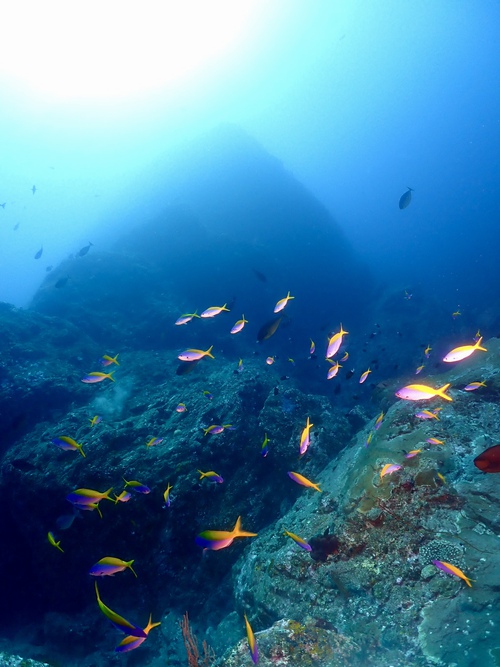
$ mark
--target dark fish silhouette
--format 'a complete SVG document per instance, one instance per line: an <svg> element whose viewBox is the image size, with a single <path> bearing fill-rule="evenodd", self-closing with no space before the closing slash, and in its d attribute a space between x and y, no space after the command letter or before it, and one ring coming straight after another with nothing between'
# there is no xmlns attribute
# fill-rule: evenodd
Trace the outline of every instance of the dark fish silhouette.
<svg viewBox="0 0 500 667"><path fill-rule="evenodd" d="M15 232L19 227L20 223L16 223L16 224L13 229Z"/></svg>
<svg viewBox="0 0 500 667"><path fill-rule="evenodd" d="M56 288L60 288L65 287L69 279L69 276L65 276L57 280L57 281L54 286Z"/></svg>
<svg viewBox="0 0 500 667"><path fill-rule="evenodd" d="M5 209L6 203L6 202L2 203L0 205L3 209Z"/></svg>
<svg viewBox="0 0 500 667"><path fill-rule="evenodd" d="M32 190L33 196L37 190L36 186L34 185L33 185Z"/></svg>
<svg viewBox="0 0 500 667"><path fill-rule="evenodd" d="M259 330L257 337L257 342L261 342L270 338L277 330L283 318L283 315L264 324Z"/></svg>
<svg viewBox="0 0 500 667"><path fill-rule="evenodd" d="M50 265L46 267L46 272L50 272L53 268L53 267L54 266Z"/></svg>
<svg viewBox="0 0 500 667"><path fill-rule="evenodd" d="M40 259L43 253L43 245L38 252L34 255L34 259Z"/></svg>
<svg viewBox="0 0 500 667"><path fill-rule="evenodd" d="M94 245L93 243L89 242L90 243L86 246L80 249L81 250L77 253L78 255L78 256L82 257L86 255L90 249L90 247Z"/></svg>
<svg viewBox="0 0 500 667"><path fill-rule="evenodd" d="M176 370L176 375L180 376L185 375L193 371L194 369L201 359L199 359L194 361L188 362L181 362L181 363Z"/></svg>
<svg viewBox="0 0 500 667"><path fill-rule="evenodd" d="M261 282L266 283L267 283L267 279L265 275L259 271L255 269L253 269L253 271L256 276Z"/></svg>
<svg viewBox="0 0 500 667"><path fill-rule="evenodd" d="M500 473L500 445L496 445L487 449L474 459L474 465L483 472L488 473Z"/></svg>
<svg viewBox="0 0 500 667"><path fill-rule="evenodd" d="M411 192L412 194L413 189L408 186L408 190L400 197L399 204L399 209L404 209L409 206L412 198Z"/></svg>

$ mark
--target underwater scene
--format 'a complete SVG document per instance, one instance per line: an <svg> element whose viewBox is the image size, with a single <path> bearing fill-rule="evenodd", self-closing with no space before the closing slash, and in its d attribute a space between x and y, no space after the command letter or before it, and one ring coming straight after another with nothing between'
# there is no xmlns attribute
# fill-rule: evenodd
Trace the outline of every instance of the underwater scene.
<svg viewBox="0 0 500 667"><path fill-rule="evenodd" d="M500 667L500 170L500 93L498 88L500 5L493 1L293 0L150 2L132 7L110 1L75 7L54 0L44 4L19 2L6 11L0 73L2 148L0 188L0 573L0 667Z"/></svg>

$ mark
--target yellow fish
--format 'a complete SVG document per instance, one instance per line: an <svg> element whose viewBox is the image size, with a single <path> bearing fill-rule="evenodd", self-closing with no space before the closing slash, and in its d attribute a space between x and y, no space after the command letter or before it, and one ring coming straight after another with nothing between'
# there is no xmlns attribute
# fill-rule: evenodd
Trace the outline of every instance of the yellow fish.
<svg viewBox="0 0 500 667"><path fill-rule="evenodd" d="M48 532L48 535L47 535L49 543L63 553L64 553L63 549L60 546L60 541L56 541L54 536L52 532Z"/></svg>

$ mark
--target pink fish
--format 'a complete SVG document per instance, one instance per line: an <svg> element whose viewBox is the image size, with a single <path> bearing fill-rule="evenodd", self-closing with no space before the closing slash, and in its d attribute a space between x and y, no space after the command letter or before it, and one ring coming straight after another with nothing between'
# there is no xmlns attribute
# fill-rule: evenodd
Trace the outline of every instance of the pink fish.
<svg viewBox="0 0 500 667"><path fill-rule="evenodd" d="M361 384L365 382L369 374L370 373L372 372L370 368L369 368L364 372L363 372L359 380L360 385Z"/></svg>
<svg viewBox="0 0 500 667"><path fill-rule="evenodd" d="M310 445L310 429L314 425L310 423L309 417L307 417L306 425L302 432L300 440L300 455L302 455L306 452Z"/></svg>
<svg viewBox="0 0 500 667"><path fill-rule="evenodd" d="M348 334L348 332L343 330L342 323L340 326L340 331L330 337L326 354L326 358L329 359L333 357L337 353L339 349L342 344L342 340L344 335Z"/></svg>
<svg viewBox="0 0 500 667"><path fill-rule="evenodd" d="M448 363L460 361L472 355L476 350L487 351L487 349L481 346L482 338L481 336L474 345L466 345L455 348L445 355L443 361Z"/></svg>
<svg viewBox="0 0 500 667"><path fill-rule="evenodd" d="M184 314L182 315L176 320L175 325L177 326L184 325L191 321L194 318L200 318L200 317L195 310L195 312L191 314Z"/></svg>
<svg viewBox="0 0 500 667"><path fill-rule="evenodd" d="M289 300L291 300L295 298L296 297L290 296L290 292L288 292L287 296L284 298L279 300L276 304L274 309L274 313L277 313L283 310L287 304Z"/></svg>
<svg viewBox="0 0 500 667"><path fill-rule="evenodd" d="M229 310L226 306L228 305L226 304L225 304L221 307L210 307L201 313L201 318L210 318L214 317L219 314L223 311L229 312Z"/></svg>
<svg viewBox="0 0 500 667"><path fill-rule="evenodd" d="M380 473L380 477L382 478L386 475L391 474L401 469L402 467L401 465L395 464L387 464L385 465L384 465Z"/></svg>
<svg viewBox="0 0 500 667"><path fill-rule="evenodd" d="M235 324L230 331L231 334L235 334L240 332L244 327L247 322L248 324L248 320L245 319L244 315L242 315L242 319L238 320Z"/></svg>
<svg viewBox="0 0 500 667"><path fill-rule="evenodd" d="M214 356L210 353L213 348L213 344L209 349L205 351L196 349L188 349L177 356L179 360L188 362L197 361L201 359L206 356L210 357L210 358L214 359Z"/></svg>
<svg viewBox="0 0 500 667"><path fill-rule="evenodd" d="M337 362L335 362L335 363L328 359L329 362L333 364L328 371L327 375L327 379L329 380L333 378L337 375L339 370L342 366Z"/></svg>

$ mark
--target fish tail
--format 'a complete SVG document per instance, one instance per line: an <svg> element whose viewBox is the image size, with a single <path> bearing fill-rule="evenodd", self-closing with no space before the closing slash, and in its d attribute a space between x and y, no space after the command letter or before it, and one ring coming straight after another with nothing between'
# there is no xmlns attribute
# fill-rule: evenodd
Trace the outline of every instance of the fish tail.
<svg viewBox="0 0 500 667"><path fill-rule="evenodd" d="M119 352L112 360L112 362L116 364L116 365L120 365L118 361L117 360L118 355L119 357Z"/></svg>
<svg viewBox="0 0 500 667"><path fill-rule="evenodd" d="M250 537L257 536L257 534L241 530L241 516L238 518L232 531L235 537Z"/></svg>
<svg viewBox="0 0 500 667"><path fill-rule="evenodd" d="M110 497L111 492L113 491L113 487L110 487L103 495L103 500L104 498L112 501L113 502L114 502L113 498Z"/></svg>
<svg viewBox="0 0 500 667"><path fill-rule="evenodd" d="M319 488L319 484L312 484L311 487L321 493L323 491Z"/></svg>
<svg viewBox="0 0 500 667"><path fill-rule="evenodd" d="M108 378L114 382L115 382L114 378L112 376L114 372L115 371L113 371L108 374L107 375Z"/></svg>
<svg viewBox="0 0 500 667"><path fill-rule="evenodd" d="M482 346L481 347L482 337L480 337L476 343L475 347L477 350L486 351L488 350Z"/></svg>
<svg viewBox="0 0 500 667"><path fill-rule="evenodd" d="M101 519L103 518L102 512L101 511L98 505L97 506L96 508Z"/></svg>
<svg viewBox="0 0 500 667"><path fill-rule="evenodd" d="M130 560L132 561L127 562L127 566L132 572L135 576L137 579L137 575L135 571L132 566L134 562L134 560Z"/></svg>
<svg viewBox="0 0 500 667"><path fill-rule="evenodd" d="M206 473L202 472L201 470L197 470L197 472L199 472L201 476L200 475L200 480L204 478L205 476L206 478ZM207 429L206 431L208 431ZM206 433L205 434L206 436Z"/></svg>
<svg viewBox="0 0 500 667"><path fill-rule="evenodd" d="M205 356L206 355L213 359L215 358L211 353L212 348L213 350L213 345L205 352Z"/></svg>
<svg viewBox="0 0 500 667"><path fill-rule="evenodd" d="M83 451L83 450L81 443L78 447L78 450L81 455L85 458L86 456L84 452Z"/></svg>
<svg viewBox="0 0 500 667"><path fill-rule="evenodd" d="M192 315L192 317L200 318L200 317L197 313L197 309Z"/></svg>
<svg viewBox="0 0 500 667"><path fill-rule="evenodd" d="M436 391L436 395L437 395L446 400L450 401L454 400L452 398L444 393L451 385L451 383L448 383L442 387L437 390Z"/></svg>
<svg viewBox="0 0 500 667"><path fill-rule="evenodd" d="M227 306L227 303L225 303L222 308L221 310L225 311L230 312L230 308L229 310L226 306Z"/></svg>

